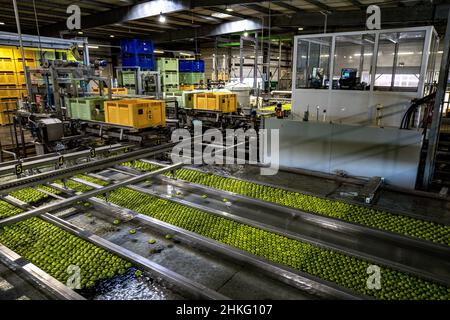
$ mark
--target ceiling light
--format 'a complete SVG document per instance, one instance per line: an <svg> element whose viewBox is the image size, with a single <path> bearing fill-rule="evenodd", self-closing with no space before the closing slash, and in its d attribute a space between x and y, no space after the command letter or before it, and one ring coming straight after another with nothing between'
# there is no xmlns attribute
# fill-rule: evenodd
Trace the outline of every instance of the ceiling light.
<svg viewBox="0 0 450 320"><path fill-rule="evenodd" d="M110 38L114 38L115 36L114 35L110 35Z"/></svg>
<svg viewBox="0 0 450 320"><path fill-rule="evenodd" d="M162 50L154 50L154 53L159 54L164 54L164 51Z"/></svg>
<svg viewBox="0 0 450 320"><path fill-rule="evenodd" d="M243 36L244 34L244 37L248 37L249 35L249 33L248 32L244 32Z"/></svg>
<svg viewBox="0 0 450 320"><path fill-rule="evenodd" d="M78 34L82 35L84 33L81 31L79 31Z"/></svg>
<svg viewBox="0 0 450 320"><path fill-rule="evenodd" d="M166 22L166 17L164 15L160 14L159 18L159 22L164 23Z"/></svg>
<svg viewBox="0 0 450 320"><path fill-rule="evenodd" d="M88 44L88 48L93 49L99 49L99 46L89 45Z"/></svg>
<svg viewBox="0 0 450 320"><path fill-rule="evenodd" d="M224 13L212 13L211 16L217 18L227 18L231 17L231 15Z"/></svg>
<svg viewBox="0 0 450 320"><path fill-rule="evenodd" d="M231 8L229 7L228 7L227 6L226 11L231 12L235 11Z"/></svg>
<svg viewBox="0 0 450 320"><path fill-rule="evenodd" d="M298 29L299 31L303 31L305 29L303 27L299 27Z"/></svg>
<svg viewBox="0 0 450 320"><path fill-rule="evenodd" d="M5 23L4 22L0 22L0 25L5 25Z"/></svg>

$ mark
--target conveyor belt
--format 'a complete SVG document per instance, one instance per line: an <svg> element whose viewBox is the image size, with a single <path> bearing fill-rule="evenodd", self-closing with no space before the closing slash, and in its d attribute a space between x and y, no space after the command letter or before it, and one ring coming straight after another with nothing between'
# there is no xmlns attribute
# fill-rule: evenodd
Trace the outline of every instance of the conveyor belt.
<svg viewBox="0 0 450 320"><path fill-rule="evenodd" d="M199 299L206 299L225 300L229 298L221 294L183 276L128 250L74 225L60 218L48 213L42 213L41 218L63 230L74 235L127 260L130 261L144 270L148 271L156 278L163 279L182 293L186 294L192 298ZM82 297L66 287L61 283L33 265L27 267L35 276L46 282L51 289L74 299L82 299ZM16 205L24 209L37 209L17 200ZM0 244L0 249L4 249L11 256L17 256L15 253Z"/></svg>
<svg viewBox="0 0 450 320"><path fill-rule="evenodd" d="M243 219L235 217L225 212L223 214L219 212L217 212L217 210L210 209L209 206L205 208L191 203L191 202L183 200L176 200L177 196L172 196L175 198L171 198L171 202L177 202L181 203L185 206L189 207L193 207L201 210L204 212L211 212L215 215L223 215L223 217L227 217L230 220L235 220L235 219L239 220L242 225L243 228L245 225L250 226L254 225L257 228L263 229L266 227L259 223L253 222L246 219ZM146 204L145 200L141 200L144 202L140 202L137 200L135 200L139 203L135 203L141 208L145 208L146 207L145 202ZM158 213L158 209L154 208L150 210L157 210L155 211L148 212L151 217L152 215L153 214L159 215L163 213ZM268 231L277 234L284 234L279 230L275 230L274 228L274 231ZM140 197L135 194L134 196L129 199L127 200L129 201L133 201L130 199L137 199ZM383 270L390 273L389 268L385 268L383 263ZM160 196L166 198L163 194L157 194L157 196ZM167 213L163 214L170 220L170 216L167 216ZM132 189L138 189L140 188L134 187L129 187ZM149 203L153 201L151 198L148 199ZM413 281L418 281L420 282L421 280L417 278L414 279L417 279ZM208 220L204 214L202 214L203 217ZM146 190L144 190L140 189L141 193ZM123 192L121 196L119 196L119 199L123 196ZM393 267L395 268L390 269L390 270L394 269L394 270L398 268ZM409 275L404 274L405 276L410 277ZM172 193L176 191L172 189ZM289 235L290 238L292 238L292 235ZM114 202L117 200L110 200ZM130 208L134 207L133 206L132 204ZM163 220L165 221L165 217ZM420 277L418 278L422 278L424 277ZM371 262L373 261L368 260ZM190 230L189 227L188 230ZM308 240L305 241L308 242ZM161 204L163 203L162 201Z"/></svg>
<svg viewBox="0 0 450 320"><path fill-rule="evenodd" d="M77 159L84 157L89 156L90 150L85 150L66 154L64 153L55 155L51 155L46 157L40 157L30 160L24 158L22 162L16 161L12 161L5 164L7 165L0 165L0 176L8 174L15 174L15 165L21 163L24 170L30 169L37 168L47 165L56 164L62 155L66 161ZM96 149L96 154L102 154L110 152L119 151L129 148L131 149L134 145L128 145L114 144L116 145L106 146L100 147Z"/></svg>
<svg viewBox="0 0 450 320"><path fill-rule="evenodd" d="M322 222L321 226L320 223L312 221L313 226L315 222L319 228L327 228L327 227L331 230L334 228L338 229L343 226L338 226L332 224L328 226L326 225L330 223L330 221L322 221L324 219L318 219ZM196 207L200 208L196 202L195 198L189 199L180 200L179 202L189 206ZM222 194L226 194L231 200L231 197L235 196L239 199L245 201L245 197L241 198L238 196L231 193L220 192L216 194L212 191L210 191L212 195L216 195L220 198L223 198ZM191 188L195 188L200 186L190 185L184 185L183 182L175 182L172 184L180 188L185 188L185 190L189 190ZM429 243L429 247L425 248L424 252L429 249L432 254L438 254L433 251L437 250L441 250L443 248L430 244ZM147 176L143 176L137 177L140 179L130 180L122 185L125 185L142 181L146 179L152 175ZM361 230L361 232L357 232L349 237L349 239L352 238L361 236L362 240L365 236L364 231L368 230ZM252 199L256 202L251 203L250 201L247 203L251 204L258 205L262 207L267 204L261 201ZM93 196L99 192L93 192L91 193L89 192L79 199L84 199ZM306 215L304 217L301 212L297 212L297 210L293 210L303 219L305 223L309 222ZM393 255L399 254L402 257L409 254L414 251L405 251L404 253L392 252ZM237 212L243 211L243 213L250 208L244 206L240 208L237 208ZM376 241L381 241L382 237L380 236L386 236L389 238L390 234L381 233L379 234L380 238ZM345 233L352 229L348 225L346 230L344 227L340 232ZM412 239L403 239L405 238L400 236L395 239L390 240L398 240L402 241L405 240L409 241ZM107 187L103 190L112 190L118 187L116 186L110 186L109 188ZM291 211L284 211L280 209L279 213L283 214L292 213ZM390 263L394 268L401 269L401 266L395 266L395 263ZM246 217L244 222L248 224L252 222ZM414 270L403 269L404 271L414 273ZM171 184L172 182L168 179L164 178L165 182ZM208 211L208 208L201 207L202 210ZM135 187L131 187L141 191L146 191ZM292 238L293 235L289 233L285 233ZM410 248L407 250L415 250L418 248ZM269 208L276 209L276 205ZM225 212L226 216L227 214L231 217L229 212ZM427 258L423 255L422 259L426 260ZM429 275L423 274L426 279ZM443 282L447 280L441 279L439 281ZM284 230L277 230L282 233ZM208 190L203 189L204 192L207 192ZM393 250L388 248L386 251ZM444 252L444 255L448 253L449 252ZM445 264L445 256L444 258L444 266ZM411 242L411 247L414 247ZM406 244L405 248L409 247ZM202 190L201 188L196 190ZM387 244L390 241L386 241ZM347 246L351 246L348 243ZM36 210L33 214L37 212ZM361 250L361 248L356 248ZM345 224L343 225L345 228ZM232 213L235 214L235 212ZM155 172L158 173L160 172ZM246 199L249 200L251 199ZM305 214L307 213L302 213ZM340 230L336 231L337 232ZM418 247L420 246L415 246Z"/></svg>
<svg viewBox="0 0 450 320"><path fill-rule="evenodd" d="M247 253L200 236L196 234L138 213L114 205L97 198L92 198L88 200L97 208L111 219L120 219L124 217L132 217L131 220L126 219L127 222L134 222L138 221L140 225L145 226L158 231L161 235L170 234L175 236L179 239L183 239L184 246L188 244L191 249L205 251L209 255L217 256L218 261L210 267L222 269L217 265L220 265L224 259L233 264L237 263L243 266L245 270L252 270L251 274L255 273L260 275L258 281L262 283L265 281L273 282L274 281L264 280L266 278L273 279L277 282L269 284L280 290L287 290L285 294L292 294L297 289L302 290L294 295L298 298L317 299L321 298L334 299L357 299L361 297L350 291L332 284L308 276L285 268L281 268L277 265L259 258ZM87 185L99 188L103 187L81 179L73 179ZM247 272L239 272L239 274L244 274ZM123 210L123 214L119 213Z"/></svg>
<svg viewBox="0 0 450 320"><path fill-rule="evenodd" d="M47 212L67 207L75 203L95 196L102 193L106 193L118 188L143 181L166 171L175 170L184 164L179 163L153 172L148 173L111 185L105 187L100 190L93 190L88 192L84 194L78 195L68 199L63 200L47 205L34 209L28 211L11 217L0 220L0 227L18 222L29 218L35 216L41 215Z"/></svg>
<svg viewBox="0 0 450 320"><path fill-rule="evenodd" d="M230 214L243 219L248 219L258 226L262 223L275 228L277 232L290 237L297 237L332 249L363 258L432 280L440 282L450 286L450 248L427 242L369 228L363 226L312 214L232 193L161 176L156 176L152 186L152 191L138 187L129 187L141 192L165 197L168 185L187 192L183 199L172 198L171 200L192 206L221 215L223 210L223 216L230 217ZM216 199L214 200L209 199L208 207L204 207L205 200L201 198L205 194ZM134 169L122 168L125 174L139 174ZM226 207L223 203L222 198L226 198L234 204L230 207Z"/></svg>
<svg viewBox="0 0 450 320"><path fill-rule="evenodd" d="M376 230L362 226L315 215L297 210L284 207L274 204L265 203L261 201L226 192L222 192L201 186L165 177L157 177L151 188L158 193L163 193L169 185L184 191L186 195L182 199L194 205L204 205L205 201L200 195L208 195L208 207L264 224L275 227L281 233L290 237L298 237L300 234L302 238L329 248L396 268L403 271L450 285L450 248L436 245L429 242L409 238L386 232ZM225 206L222 199L226 198L234 204L230 207ZM144 191L141 187L135 190Z"/></svg>
<svg viewBox="0 0 450 320"><path fill-rule="evenodd" d="M81 164L68 168L59 169L14 180L5 182L0 184L0 195L5 195L15 190L24 188L30 186L73 176L79 173L89 172L102 169L112 165L121 163L125 161L131 161L144 156L151 156L172 150L174 143L168 144L146 149L143 149L127 153L111 158L102 159Z"/></svg>

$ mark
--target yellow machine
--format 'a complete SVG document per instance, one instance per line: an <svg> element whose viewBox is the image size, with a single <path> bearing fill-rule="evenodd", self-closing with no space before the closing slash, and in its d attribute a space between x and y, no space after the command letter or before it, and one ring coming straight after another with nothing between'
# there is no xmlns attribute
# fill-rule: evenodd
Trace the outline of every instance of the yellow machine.
<svg viewBox="0 0 450 320"><path fill-rule="evenodd" d="M105 122L108 123L115 124L123 126L132 127L136 129L143 129L153 127L164 127L166 124L165 102L157 100L146 100L136 99L134 100L127 100L109 101L105 103Z"/></svg>

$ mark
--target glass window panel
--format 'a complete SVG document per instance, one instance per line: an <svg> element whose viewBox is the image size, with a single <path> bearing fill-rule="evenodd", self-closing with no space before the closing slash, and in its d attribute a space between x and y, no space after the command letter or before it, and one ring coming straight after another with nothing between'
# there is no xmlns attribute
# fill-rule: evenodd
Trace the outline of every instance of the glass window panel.
<svg viewBox="0 0 450 320"><path fill-rule="evenodd" d="M425 83L425 94L429 94L432 92L436 82L438 81L436 63L437 58L439 49L439 40L437 35L433 33L432 34L432 39L431 44L427 69Z"/></svg>
<svg viewBox="0 0 450 320"><path fill-rule="evenodd" d="M375 81L375 90L402 91L417 91L419 83L423 52L426 31L420 31L418 32L412 31L410 32L402 32L384 33L380 34L377 65Z"/></svg>
<svg viewBox="0 0 450 320"><path fill-rule="evenodd" d="M297 89L306 88L323 89L328 88L329 82L329 71L331 48L331 37L325 37L321 38L299 39L297 46L297 59L296 82Z"/></svg>
<svg viewBox="0 0 450 320"><path fill-rule="evenodd" d="M366 90L370 89L371 77L371 67L373 58L375 39L375 35L371 34L366 35L344 36L337 36L336 41L334 62L333 83L333 89L350 90Z"/></svg>

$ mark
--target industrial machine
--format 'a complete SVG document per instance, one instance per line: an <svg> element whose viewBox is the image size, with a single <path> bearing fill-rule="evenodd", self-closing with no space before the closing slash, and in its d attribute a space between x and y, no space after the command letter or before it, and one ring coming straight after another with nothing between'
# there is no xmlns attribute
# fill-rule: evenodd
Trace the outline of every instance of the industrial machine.
<svg viewBox="0 0 450 320"><path fill-rule="evenodd" d="M128 95L140 95L151 96L158 99L162 99L161 90L161 86L160 73L157 71L142 71L140 67L116 67L116 74L119 87L123 87L128 89Z"/></svg>

